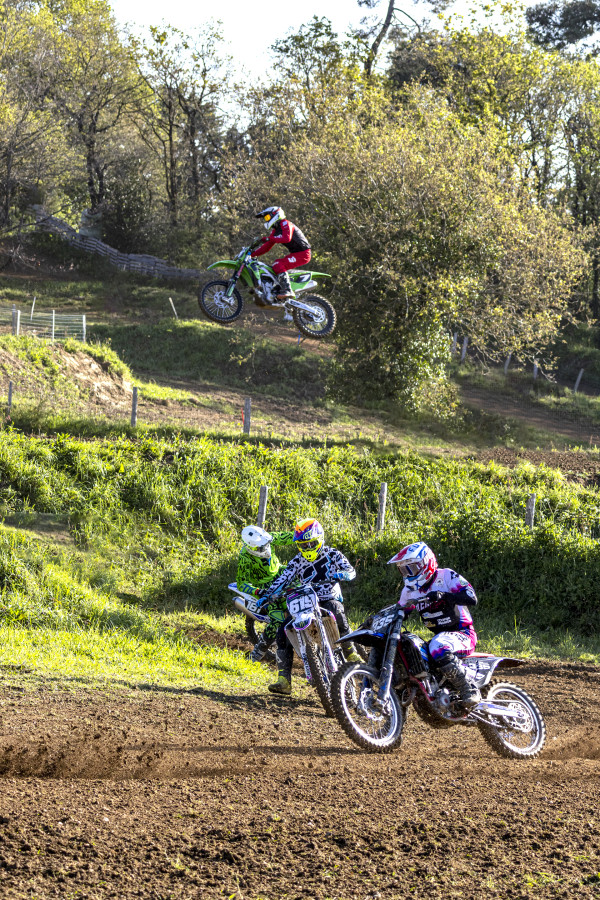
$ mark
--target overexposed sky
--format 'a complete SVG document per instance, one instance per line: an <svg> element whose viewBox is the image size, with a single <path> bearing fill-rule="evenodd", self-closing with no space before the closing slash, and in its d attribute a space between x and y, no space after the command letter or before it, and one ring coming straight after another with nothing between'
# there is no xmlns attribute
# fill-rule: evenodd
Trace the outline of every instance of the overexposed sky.
<svg viewBox="0 0 600 900"><path fill-rule="evenodd" d="M131 25L135 30L151 25L159 25L164 22L184 30L193 28L210 19L223 21L223 33L235 62L236 75L242 75L244 71L252 76L258 76L270 66L269 46L275 41L285 36L290 29L295 31L316 16L329 18L337 32L343 34L350 25L357 26L368 11L358 6L356 0L304 0L296 4L279 0L217 0L209 3L205 0L196 3L186 0L128 0L110 0L117 22L121 25ZM418 4L405 0L397 5L419 21L426 17L435 19L427 3ZM450 10L464 14L470 5L469 0L456 0ZM381 9L387 6L386 0L381 0Z"/></svg>

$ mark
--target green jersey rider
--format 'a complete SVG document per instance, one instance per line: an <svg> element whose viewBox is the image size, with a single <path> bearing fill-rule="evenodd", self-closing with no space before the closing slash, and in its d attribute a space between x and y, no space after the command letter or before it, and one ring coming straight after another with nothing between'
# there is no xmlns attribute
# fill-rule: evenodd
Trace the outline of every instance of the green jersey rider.
<svg viewBox="0 0 600 900"><path fill-rule="evenodd" d="M241 535L243 543L238 559L237 580L238 589L257 597L268 587L284 568L286 564L281 562L271 550L271 546L277 547L293 545L294 531L274 532L270 533L258 526L249 525L243 529ZM278 628L287 616L286 600L282 598L270 604L268 610L269 619L251 654L251 659L256 662L263 660L275 639Z"/></svg>

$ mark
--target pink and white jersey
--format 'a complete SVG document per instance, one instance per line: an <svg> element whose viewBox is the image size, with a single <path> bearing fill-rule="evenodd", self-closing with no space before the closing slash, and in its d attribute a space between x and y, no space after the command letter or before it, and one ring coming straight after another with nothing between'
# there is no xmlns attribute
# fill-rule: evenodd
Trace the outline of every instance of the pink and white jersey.
<svg viewBox="0 0 600 900"><path fill-rule="evenodd" d="M432 580L423 588L403 588L398 603L408 613L417 610L426 626L436 634L447 631L469 631L473 629L473 620L467 607L477 605L477 598L475 592L469 582L452 569L440 567ZM437 597L431 599L432 592L440 592Z"/></svg>

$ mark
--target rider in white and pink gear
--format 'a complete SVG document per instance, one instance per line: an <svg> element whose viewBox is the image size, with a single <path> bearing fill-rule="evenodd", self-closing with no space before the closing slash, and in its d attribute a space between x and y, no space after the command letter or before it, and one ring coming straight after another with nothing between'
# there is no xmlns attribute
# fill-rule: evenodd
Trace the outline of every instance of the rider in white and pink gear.
<svg viewBox="0 0 600 900"><path fill-rule="evenodd" d="M423 542L417 542L405 547L389 560L389 564L395 563L404 578L404 585L398 603L408 613L418 611L424 623L434 634L428 645L430 657L438 670L442 672L465 706L475 706L481 699L478 688L468 677L465 668L459 663L459 658L471 654L478 642L469 608L477 605L477 597L469 582L450 568L439 568L433 551Z"/></svg>

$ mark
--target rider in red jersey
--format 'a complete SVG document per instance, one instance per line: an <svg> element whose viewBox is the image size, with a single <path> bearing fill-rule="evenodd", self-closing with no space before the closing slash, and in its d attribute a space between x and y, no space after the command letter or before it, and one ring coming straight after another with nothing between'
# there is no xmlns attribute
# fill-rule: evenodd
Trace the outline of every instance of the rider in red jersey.
<svg viewBox="0 0 600 900"><path fill-rule="evenodd" d="M265 227L269 233L263 240L261 245L251 253L253 259L266 253L276 244L282 244L287 248L289 254L275 261L272 267L279 281L280 289L276 299L280 301L294 298L289 277L287 271L307 264L311 258L311 249L308 241L300 229L285 217L283 209L277 206L270 206L256 214L256 218L262 218Z"/></svg>

